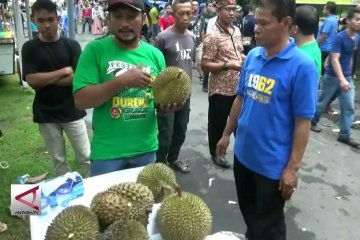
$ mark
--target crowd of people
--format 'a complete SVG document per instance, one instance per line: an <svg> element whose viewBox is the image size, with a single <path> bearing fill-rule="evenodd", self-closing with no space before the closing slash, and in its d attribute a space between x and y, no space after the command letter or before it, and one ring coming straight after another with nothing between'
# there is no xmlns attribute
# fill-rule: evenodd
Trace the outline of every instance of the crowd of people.
<svg viewBox="0 0 360 240"><path fill-rule="evenodd" d="M224 168L232 166L226 156L231 134L235 135L233 169L240 208L247 227L246 237L251 240L286 240L286 229L284 215L284 205L296 190L300 165L309 137L310 129L320 131L316 128L319 117L334 97L338 96L341 107L340 131L338 141L359 148L358 143L350 138L350 127L354 117L354 85L352 77L353 55L359 44L360 8L350 8L344 30L337 34L337 22L333 19L335 2L328 2L324 8L326 19L316 35L319 22L319 14L315 8L306 5L297 7L293 0L259 0L249 7L247 16L242 16L242 7L237 5L235 0L215 0L204 4L188 0L175 0L172 5L165 5L162 12L155 5L146 13L143 0L111 0L105 9L108 16L108 35L89 42L83 52L77 41L58 35L59 24L57 6L49 0L37 0L32 7L33 18L39 32L39 37L25 43L22 50L23 76L36 93L33 105L34 121L38 126L52 160L56 174L61 175L68 171L63 133L69 138L77 161L93 176L123 169L142 166L155 162L162 162L183 173L191 172L191 166L179 157L190 119L191 96L181 104L156 105L150 83L166 67L175 66L183 69L193 80L193 68L197 69L204 91L208 92L208 118L209 160ZM90 144L83 118L88 108L93 108L93 135ZM84 26L93 24L89 6L83 10ZM145 27L152 35L144 37L154 45L140 39ZM317 101L320 77L322 79L321 94ZM321 70L324 65L324 76Z"/></svg>

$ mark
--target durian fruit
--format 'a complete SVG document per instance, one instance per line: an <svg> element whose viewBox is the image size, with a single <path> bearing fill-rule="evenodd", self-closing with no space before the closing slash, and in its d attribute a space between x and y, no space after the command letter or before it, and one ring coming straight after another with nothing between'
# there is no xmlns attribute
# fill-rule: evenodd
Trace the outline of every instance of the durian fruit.
<svg viewBox="0 0 360 240"><path fill-rule="evenodd" d="M140 183L128 182L126 183L122 183L112 186L106 191L114 192L120 195L129 200L132 205L131 212L133 216L141 216L144 218L135 218L140 221L146 225L148 224L148 215L151 211L154 203L154 197L152 191L146 186Z"/></svg>
<svg viewBox="0 0 360 240"><path fill-rule="evenodd" d="M165 69L158 74L155 80L151 84L154 94L154 100L156 104L164 105L173 104L181 104L185 102L190 96L191 92L191 79L187 73L182 69L174 66L170 66Z"/></svg>
<svg viewBox="0 0 360 240"><path fill-rule="evenodd" d="M118 220L123 220L126 207L129 202L127 199L116 193L112 192L105 191L97 194L93 197L90 207L93 212L97 215L102 230L106 228L113 223ZM131 216L132 219L137 216Z"/></svg>
<svg viewBox="0 0 360 240"><path fill-rule="evenodd" d="M174 186L177 185L176 181L176 177L174 171L169 167L165 164L161 163L154 163L146 166L142 169L137 178L137 182L142 184L148 187L152 192L154 196L156 204L162 202L165 197L172 194L176 192Z"/></svg>
<svg viewBox="0 0 360 240"><path fill-rule="evenodd" d="M164 240L202 240L212 232L212 218L210 210L204 201L196 195L186 192L182 192L178 188L178 193L165 198L159 210L157 217L157 222L160 233Z"/></svg>
<svg viewBox="0 0 360 240"><path fill-rule="evenodd" d="M63 210L57 215L49 226L46 233L45 240L66 240L70 239L75 240L96 240L100 233L99 228L99 224L97 216L87 207L81 205L77 205L68 207Z"/></svg>
<svg viewBox="0 0 360 240"><path fill-rule="evenodd" d="M99 240L150 240L147 230L143 224L137 221L129 219L130 215L131 208L131 204L129 202L128 207L128 208L125 213L125 219L123 220L119 220L115 222L107 228L105 232L100 236Z"/></svg>

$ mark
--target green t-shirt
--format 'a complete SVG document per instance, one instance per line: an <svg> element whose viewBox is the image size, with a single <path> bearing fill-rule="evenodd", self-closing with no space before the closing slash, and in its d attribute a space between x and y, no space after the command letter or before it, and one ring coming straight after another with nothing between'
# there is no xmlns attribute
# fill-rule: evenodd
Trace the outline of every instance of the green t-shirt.
<svg viewBox="0 0 360 240"><path fill-rule="evenodd" d="M307 43L303 45L300 47L298 48L301 50L305 53L312 59L314 60L317 68L318 74L319 79L320 79L321 73L321 66L322 62L321 57L321 52L319 47L317 41L312 41L314 42Z"/></svg>
<svg viewBox="0 0 360 240"><path fill-rule="evenodd" d="M157 124L154 105L152 88L146 88L142 89L136 88L126 88L120 90L116 96L114 96L100 106L94 108L92 124L93 124L93 136L91 144L91 160L108 160L128 157L132 157L157 150L158 146L157 135ZM163 54L156 48L147 43L140 41L140 45L137 49L131 50L127 50L120 47L112 38L112 35L104 38L90 42L83 51L80 57L75 74L73 82L73 91L75 92L87 86L99 84L112 79L116 76L137 65L143 66L143 70L151 74L153 78L162 70L165 69L165 62Z"/></svg>

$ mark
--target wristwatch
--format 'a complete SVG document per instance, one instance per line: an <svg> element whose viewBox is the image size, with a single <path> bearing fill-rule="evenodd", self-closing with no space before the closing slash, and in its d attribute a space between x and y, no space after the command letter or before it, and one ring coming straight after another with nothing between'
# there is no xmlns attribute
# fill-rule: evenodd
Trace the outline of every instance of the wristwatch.
<svg viewBox="0 0 360 240"><path fill-rule="evenodd" d="M222 67L223 72L224 71L228 71L229 69L227 63L228 62L224 62L223 66Z"/></svg>

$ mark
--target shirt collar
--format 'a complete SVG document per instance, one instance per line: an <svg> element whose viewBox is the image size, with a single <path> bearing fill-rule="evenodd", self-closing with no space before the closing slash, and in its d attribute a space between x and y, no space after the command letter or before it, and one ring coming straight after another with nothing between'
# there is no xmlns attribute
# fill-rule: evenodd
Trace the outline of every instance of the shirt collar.
<svg viewBox="0 0 360 240"><path fill-rule="evenodd" d="M284 59L288 59L292 57L294 52L296 48L296 44L294 43L294 39L290 37L288 45L273 57L274 58ZM261 57L266 60L268 60L267 55L266 57L266 52L264 47L261 47L260 52L259 50L256 54L257 57Z"/></svg>

